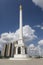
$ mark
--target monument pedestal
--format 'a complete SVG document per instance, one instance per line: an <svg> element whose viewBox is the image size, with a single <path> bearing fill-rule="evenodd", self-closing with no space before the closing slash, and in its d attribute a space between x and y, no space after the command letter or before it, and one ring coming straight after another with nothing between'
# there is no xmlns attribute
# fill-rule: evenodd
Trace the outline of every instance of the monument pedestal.
<svg viewBox="0 0 43 65"><path fill-rule="evenodd" d="M21 55L23 54L18 54L13 56L15 57L13 58L18 59L25 59L29 56L27 54Z"/></svg>
<svg viewBox="0 0 43 65"><path fill-rule="evenodd" d="M18 55L19 54L13 56L15 57L11 58L9 59L11 60L29 60L29 59L28 55L24 54L26 55L20 55L22 54Z"/></svg>

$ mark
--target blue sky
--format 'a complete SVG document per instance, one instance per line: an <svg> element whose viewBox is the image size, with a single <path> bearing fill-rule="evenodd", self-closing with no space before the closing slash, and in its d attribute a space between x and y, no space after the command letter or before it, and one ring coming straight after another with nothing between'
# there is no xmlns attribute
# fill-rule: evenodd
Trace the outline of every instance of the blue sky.
<svg viewBox="0 0 43 65"><path fill-rule="evenodd" d="M39 38L35 40L34 43L35 43L40 40L43 39L43 29L41 29L41 26L43 26L43 11L41 7L37 5L36 7L35 3L32 2L32 0L3 0L5 1L1 0L0 1L0 34L4 33L5 32L10 32L8 31L15 32L19 27L19 5L22 4L23 8L23 25L30 25L32 28L33 29L35 30L35 33L38 37ZM39 27L36 25L40 25L40 27Z"/></svg>

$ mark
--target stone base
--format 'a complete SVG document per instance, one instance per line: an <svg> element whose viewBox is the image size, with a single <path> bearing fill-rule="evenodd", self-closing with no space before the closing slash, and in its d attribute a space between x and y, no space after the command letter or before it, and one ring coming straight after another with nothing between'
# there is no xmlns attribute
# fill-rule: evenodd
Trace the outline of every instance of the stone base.
<svg viewBox="0 0 43 65"><path fill-rule="evenodd" d="M23 54L21 54L14 55L14 58L27 58L29 56L27 54L21 55Z"/></svg>
<svg viewBox="0 0 43 65"><path fill-rule="evenodd" d="M10 58L10 60L29 60L29 59L28 55L20 55L22 54L18 55L19 54L15 55L14 54L14 58Z"/></svg>

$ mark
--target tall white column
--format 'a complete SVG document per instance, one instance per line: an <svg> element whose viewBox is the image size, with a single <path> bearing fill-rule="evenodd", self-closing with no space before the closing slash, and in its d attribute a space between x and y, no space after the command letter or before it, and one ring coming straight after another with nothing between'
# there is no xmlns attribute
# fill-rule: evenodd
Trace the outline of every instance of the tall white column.
<svg viewBox="0 0 43 65"><path fill-rule="evenodd" d="M12 49L11 52L12 50L11 55L12 57L13 55L14 43L12 43Z"/></svg>
<svg viewBox="0 0 43 65"><path fill-rule="evenodd" d="M1 54L3 57L5 53L5 48L6 44L4 44Z"/></svg>
<svg viewBox="0 0 43 65"><path fill-rule="evenodd" d="M19 39L18 44L23 44L23 32L22 21L22 5L20 5L20 14L19 25L19 30L20 28L19 35Z"/></svg>
<svg viewBox="0 0 43 65"><path fill-rule="evenodd" d="M20 5L20 39L23 39L23 32L22 21L22 5Z"/></svg>

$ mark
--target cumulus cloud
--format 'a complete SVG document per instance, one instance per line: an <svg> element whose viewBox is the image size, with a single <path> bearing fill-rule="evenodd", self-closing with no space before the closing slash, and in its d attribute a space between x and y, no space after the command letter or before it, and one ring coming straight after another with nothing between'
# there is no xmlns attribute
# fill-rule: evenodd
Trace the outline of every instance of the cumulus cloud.
<svg viewBox="0 0 43 65"><path fill-rule="evenodd" d="M43 40L41 40L37 43L40 45L43 45Z"/></svg>
<svg viewBox="0 0 43 65"><path fill-rule="evenodd" d="M29 47L30 48L35 48L34 44L30 44Z"/></svg>
<svg viewBox="0 0 43 65"><path fill-rule="evenodd" d="M1 34L0 43L0 44L7 43L12 43L10 42L14 43L13 42L18 40L19 38L19 30L20 32L19 28L18 31L17 29L15 33L13 32L11 32L7 33L9 32L3 33ZM23 38L25 42L30 41L36 38L38 37L34 34L35 32L36 31L29 26L30 25L25 25L23 28Z"/></svg>
<svg viewBox="0 0 43 65"><path fill-rule="evenodd" d="M36 47L34 44L30 44L28 47L28 52L29 56L39 57L39 56L43 57L43 40L39 40L41 41L38 41L38 45Z"/></svg>
<svg viewBox="0 0 43 65"><path fill-rule="evenodd" d="M41 56L43 57L43 45L40 45L34 46L34 44L30 44L28 50L29 57L30 56L38 57Z"/></svg>
<svg viewBox="0 0 43 65"><path fill-rule="evenodd" d="M32 0L32 2L39 6L39 7L43 9L43 0Z"/></svg>
<svg viewBox="0 0 43 65"><path fill-rule="evenodd" d="M30 44L29 47L29 49L34 51L37 50L37 46L36 48L34 44Z"/></svg>
<svg viewBox="0 0 43 65"><path fill-rule="evenodd" d="M14 33L8 32L10 33L3 33L1 34L1 38L7 42L5 43L10 43L15 41L15 33Z"/></svg>
<svg viewBox="0 0 43 65"><path fill-rule="evenodd" d="M38 44L37 49L39 53L39 55L43 57L43 39L39 41L38 40Z"/></svg>
<svg viewBox="0 0 43 65"><path fill-rule="evenodd" d="M28 50L29 57L30 56L32 56L37 57L39 54L37 47L33 44L30 44Z"/></svg>
<svg viewBox="0 0 43 65"><path fill-rule="evenodd" d="M23 28L23 36L25 41L34 40L32 39L36 38L38 37L34 34L35 32L36 31L32 29L29 25L25 25ZM19 37L19 29L15 32L15 37L16 35L18 39Z"/></svg>
<svg viewBox="0 0 43 65"><path fill-rule="evenodd" d="M39 53L39 55L43 57L43 42L42 44L43 40L40 40L38 44L37 49Z"/></svg>
<svg viewBox="0 0 43 65"><path fill-rule="evenodd" d="M6 43L6 41L1 38L0 37L0 41L1 45L2 43Z"/></svg>

